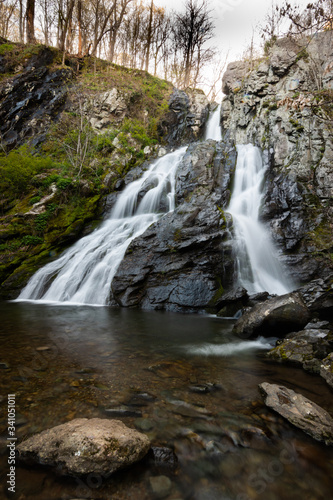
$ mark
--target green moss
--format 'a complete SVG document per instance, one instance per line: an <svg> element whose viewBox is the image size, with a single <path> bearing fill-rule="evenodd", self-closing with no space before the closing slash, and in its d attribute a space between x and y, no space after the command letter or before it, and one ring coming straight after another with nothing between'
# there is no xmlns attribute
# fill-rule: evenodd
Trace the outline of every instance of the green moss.
<svg viewBox="0 0 333 500"><path fill-rule="evenodd" d="M15 45L10 43L5 43L0 45L0 55L2 56L7 54L5 53L11 52L15 47Z"/></svg>

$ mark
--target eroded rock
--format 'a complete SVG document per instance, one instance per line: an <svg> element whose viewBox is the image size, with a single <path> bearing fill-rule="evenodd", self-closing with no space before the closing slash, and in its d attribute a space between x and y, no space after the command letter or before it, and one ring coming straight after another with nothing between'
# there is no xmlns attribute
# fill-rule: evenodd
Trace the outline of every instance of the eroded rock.
<svg viewBox="0 0 333 500"><path fill-rule="evenodd" d="M95 418L91 419L80 418L44 431L29 438L17 447L20 459L26 461L53 466L60 466L63 474L73 475L94 473L101 474L108 474L128 466L144 457L150 448L150 441L145 435L127 427L122 421Z"/></svg>
<svg viewBox="0 0 333 500"><path fill-rule="evenodd" d="M308 310L302 299L301 295L297 293L290 293L278 297L274 297L262 303L256 305L250 310L245 312L243 316L236 322L232 332L242 338L248 338L255 337L259 335L284 337L288 333L302 329L310 319L310 315Z"/></svg>
<svg viewBox="0 0 333 500"><path fill-rule="evenodd" d="M333 445L333 419L325 410L310 400L286 387L264 382L258 386L264 398L265 404L285 418L291 423L305 432L318 441L322 441L327 445Z"/></svg>
<svg viewBox="0 0 333 500"><path fill-rule="evenodd" d="M267 354L270 358L283 362L291 362L300 365L308 371L319 373L322 359L326 357L333 349L333 335L329 330L313 329L306 329L297 333L293 333L286 338Z"/></svg>

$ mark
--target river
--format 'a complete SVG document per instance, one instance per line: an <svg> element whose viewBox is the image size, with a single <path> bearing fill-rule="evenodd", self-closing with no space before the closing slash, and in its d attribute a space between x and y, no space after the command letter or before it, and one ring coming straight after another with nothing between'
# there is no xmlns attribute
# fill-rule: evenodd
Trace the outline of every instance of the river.
<svg viewBox="0 0 333 500"><path fill-rule="evenodd" d="M244 343L230 335L233 321L204 315L189 315L98 307L15 302L0 304L1 386L1 480L0 498L16 498L21 500L104 499L120 500L125 499L154 500L150 479L156 476L166 476L171 480L167 500L243 500L254 499L277 500L317 500L330 498L333 486L332 468L333 450L315 441L266 408L258 391L258 384L264 381L282 384L302 393L333 414L332 392L320 377L308 374L298 368L273 363L264 357L269 344L263 340ZM155 458L151 455L142 462L111 477L62 478L49 468L16 465L16 495L9 495L5 486L8 464L6 411L8 393L16 395L16 422L18 439L79 417L119 418L129 426L145 432L156 449Z"/></svg>

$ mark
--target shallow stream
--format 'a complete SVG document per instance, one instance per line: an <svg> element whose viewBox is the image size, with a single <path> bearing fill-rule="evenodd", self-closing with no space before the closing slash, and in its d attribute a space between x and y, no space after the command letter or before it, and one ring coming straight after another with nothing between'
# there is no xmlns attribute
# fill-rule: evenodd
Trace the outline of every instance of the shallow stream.
<svg viewBox="0 0 333 500"><path fill-rule="evenodd" d="M0 303L0 316L1 434L1 478L0 497L35 500L75 499L154 500L151 478L166 475L171 481L165 497L169 500L243 500L254 499L277 500L317 500L331 498L333 489L333 450L315 441L266 408L258 391L258 384L264 381L283 384L300 392L322 406L333 415L333 394L320 377L307 374L298 368L279 365L266 360L267 341L243 342L231 336L232 322L214 317L116 309L106 307L66 306L26 303ZM5 484L8 471L6 442L7 434L7 393L16 394L17 435L19 439L78 417L117 418L149 435L155 450L142 462L111 477L65 478L56 475L52 469L16 465L16 495L9 495Z"/></svg>

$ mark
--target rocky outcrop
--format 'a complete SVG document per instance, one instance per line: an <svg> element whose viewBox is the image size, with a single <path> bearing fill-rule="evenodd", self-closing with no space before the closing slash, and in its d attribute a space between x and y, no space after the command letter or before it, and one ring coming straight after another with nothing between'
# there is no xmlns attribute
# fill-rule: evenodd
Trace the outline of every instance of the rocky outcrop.
<svg viewBox="0 0 333 500"><path fill-rule="evenodd" d="M284 337L288 333L293 331L302 329L306 325L310 318L310 314L299 293L292 293L272 298L262 303L256 305L250 310L245 312L243 316L235 323L233 330L234 334L242 338L248 338L255 337L259 335Z"/></svg>
<svg viewBox="0 0 333 500"><path fill-rule="evenodd" d="M145 435L127 427L122 421L95 418L91 419L79 418L45 431L44 431L29 438L18 446L19 459L29 462L36 462L44 465L57 466L57 470L64 474L77 475L94 473L101 474L111 474L117 470L128 466L144 457L150 448L150 441Z"/></svg>
<svg viewBox="0 0 333 500"><path fill-rule="evenodd" d="M278 40L265 58L257 61L233 63L229 65L223 79L223 90L226 96L222 104L222 122L224 131L238 144L254 143L269 152L270 168L267 178L264 204L262 208L262 218L269 222L273 238L284 254L284 259L294 280L302 284L312 279L325 276L327 267L332 267L332 260L328 257L332 251L333 208L332 203L333 170L332 115L330 106L333 83L333 56L332 31L315 34L314 38L295 41L288 38Z"/></svg>
<svg viewBox="0 0 333 500"><path fill-rule="evenodd" d="M31 57L29 63L17 77L0 86L0 135L3 145L10 148L20 145L31 139L33 144L38 144L44 140L46 132L52 121L56 119L63 108L67 97L68 86L73 79L73 71L69 68L53 69L47 66L52 63L55 53L52 49L44 47L40 51L37 57Z"/></svg>
<svg viewBox="0 0 333 500"><path fill-rule="evenodd" d="M266 405L271 408L285 418L291 423L305 432L318 441L322 441L327 445L333 445L333 419L325 410L313 402L301 395L285 387L265 382L259 385L260 391L263 395Z"/></svg>
<svg viewBox="0 0 333 500"><path fill-rule="evenodd" d="M209 102L203 91L197 89L184 91L175 89L169 100L169 112L162 126L167 132L166 137L168 142L174 146L184 144L195 141L202 136L209 112Z"/></svg>
<svg viewBox="0 0 333 500"><path fill-rule="evenodd" d="M162 309L178 311L194 311L215 306L223 291L221 280L225 283L232 279L233 263L230 255L225 254L222 259L223 239L227 237L223 207L227 204L230 194L228 190L231 173L235 166L235 151L229 144L207 141L203 143L194 144L189 147L177 171L176 186L176 211L167 214L149 228L145 233L130 244L112 282L112 291L114 298L119 305L127 307L139 306L148 309Z"/></svg>
<svg viewBox="0 0 333 500"><path fill-rule="evenodd" d="M299 332L288 335L282 342L278 342L278 345L268 353L268 357L275 360L283 362L289 362L301 366L306 370L315 373L319 373L321 368L322 360L328 356L333 350L333 334L327 329L308 328Z"/></svg>
<svg viewBox="0 0 333 500"><path fill-rule="evenodd" d="M329 273L327 276L322 279L314 280L299 289L299 292L302 296L303 300L307 306L311 313L316 313L322 317L328 319L332 318L333 312L333 275Z"/></svg>
<svg viewBox="0 0 333 500"><path fill-rule="evenodd" d="M113 89L95 95L92 102L88 103L88 100L85 104L85 112L93 128L100 131L110 126L115 123L120 123L126 114L127 108L125 97L117 88L111 88Z"/></svg>

